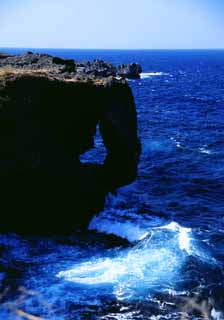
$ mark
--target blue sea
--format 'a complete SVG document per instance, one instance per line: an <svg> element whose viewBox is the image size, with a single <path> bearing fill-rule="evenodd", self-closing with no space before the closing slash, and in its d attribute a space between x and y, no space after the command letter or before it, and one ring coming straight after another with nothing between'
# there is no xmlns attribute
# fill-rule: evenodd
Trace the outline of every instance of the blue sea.
<svg viewBox="0 0 224 320"><path fill-rule="evenodd" d="M84 61L96 59L102 59L115 64L137 62L143 66L143 72L140 80L130 80L129 84L134 94L138 116L138 128L143 150L139 166L139 175L135 182L117 190L117 194L111 194L107 197L105 209L90 222L88 231L74 230L73 235L65 237L23 237L16 234L0 235L0 248L3 248L0 260L0 280L1 296L0 317L7 320L28 319L22 312L26 312L44 319L61 320L80 320L87 319L115 320L149 319L153 320L174 319L224 319L224 51L220 50L87 50L35 49L34 52L45 52L61 57ZM95 138L95 148L81 156L81 160L102 163L105 156L105 150L99 132ZM22 53L29 49L6 49L0 51L12 53ZM3 292L3 284L9 288Z"/></svg>

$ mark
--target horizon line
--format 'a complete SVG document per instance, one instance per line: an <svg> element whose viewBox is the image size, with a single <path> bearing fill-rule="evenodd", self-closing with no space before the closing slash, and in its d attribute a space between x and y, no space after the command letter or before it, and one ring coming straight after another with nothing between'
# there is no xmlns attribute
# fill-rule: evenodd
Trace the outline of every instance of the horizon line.
<svg viewBox="0 0 224 320"><path fill-rule="evenodd" d="M224 50L224 46L223 48L87 48L61 47L63 48L57 47L29 47L25 46L25 47L18 46L18 47L9 46L1 47L0 45L0 50L3 49L32 49L36 50L37 49L46 50L50 49L50 50L54 49L59 50L98 50L113 51L111 50L118 51L143 51L148 51L152 50L156 51L161 50L171 51L178 50L189 50L193 51L193 50L197 51L202 50Z"/></svg>

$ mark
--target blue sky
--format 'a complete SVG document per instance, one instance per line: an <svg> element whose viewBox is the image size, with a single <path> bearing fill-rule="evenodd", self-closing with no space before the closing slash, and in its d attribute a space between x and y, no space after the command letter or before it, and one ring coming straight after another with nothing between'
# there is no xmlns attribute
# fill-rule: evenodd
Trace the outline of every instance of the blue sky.
<svg viewBox="0 0 224 320"><path fill-rule="evenodd" d="M224 0L0 0L0 47L67 48L138 49L172 49L220 48L224 48Z"/></svg>

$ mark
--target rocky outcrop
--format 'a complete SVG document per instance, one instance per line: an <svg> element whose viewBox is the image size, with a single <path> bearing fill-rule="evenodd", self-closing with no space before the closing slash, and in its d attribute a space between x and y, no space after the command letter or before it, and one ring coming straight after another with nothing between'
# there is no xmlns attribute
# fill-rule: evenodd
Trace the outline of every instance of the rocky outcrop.
<svg viewBox="0 0 224 320"><path fill-rule="evenodd" d="M0 66L6 66L10 65L16 68L20 68L33 69L33 70L45 68L54 72L63 77L67 75L69 77L71 72L73 77L75 74L83 76L89 75L101 77L117 76L125 78L136 79L140 78L140 73L143 71L140 65L135 63L129 64L123 64L116 67L109 63L102 60L98 60L83 62L77 62L72 59L64 59L57 57L53 57L47 54L40 54L29 52L22 55L14 56L2 55L2 60L0 55Z"/></svg>
<svg viewBox="0 0 224 320"><path fill-rule="evenodd" d="M67 61L54 60L53 66L48 55L41 55L45 62L37 60L40 67L25 68L23 59L16 62L16 66L21 62L21 67L9 66L0 68L0 174L1 196L1 231L40 232L69 232L78 227L87 227L91 217L103 209L105 196L120 186L131 183L136 177L140 150L140 144L137 134L136 111L131 90L125 80L118 80L114 77L91 76L87 75L81 77L75 73L73 67L78 65ZM103 165L81 163L79 159L80 155L94 146L94 136L98 123L107 151L107 155ZM63 66L68 69L62 73Z"/></svg>
<svg viewBox="0 0 224 320"><path fill-rule="evenodd" d="M140 74L142 73L142 69L140 65L136 63L132 63L132 64L125 65L125 64L118 65L117 70L117 74L122 77L132 79L136 79L140 78Z"/></svg>
<svg viewBox="0 0 224 320"><path fill-rule="evenodd" d="M10 57L10 55L5 53L0 53L0 59L5 59L9 57Z"/></svg>

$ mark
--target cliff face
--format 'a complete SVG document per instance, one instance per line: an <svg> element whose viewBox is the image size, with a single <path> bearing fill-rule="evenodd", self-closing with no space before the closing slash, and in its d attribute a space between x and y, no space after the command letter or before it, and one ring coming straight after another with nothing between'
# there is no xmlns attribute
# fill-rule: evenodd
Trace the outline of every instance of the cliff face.
<svg viewBox="0 0 224 320"><path fill-rule="evenodd" d="M0 69L0 174L1 196L1 231L42 232L68 232L73 230L77 227L85 227L93 215L102 210L106 194L120 186L131 183L136 177L140 150L140 144L137 135L136 113L135 106L131 90L125 80L119 81L114 78L78 79L74 77L68 79L50 75L48 71L21 70L15 69L10 70ZM79 161L79 156L87 150L93 147L95 132L98 123L102 137L107 150L107 156L103 165L83 164Z"/></svg>

